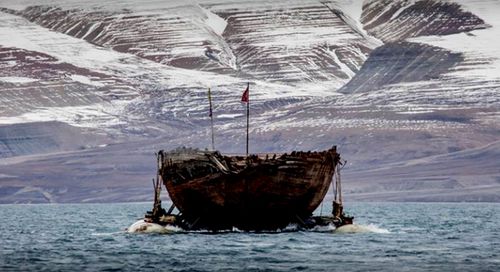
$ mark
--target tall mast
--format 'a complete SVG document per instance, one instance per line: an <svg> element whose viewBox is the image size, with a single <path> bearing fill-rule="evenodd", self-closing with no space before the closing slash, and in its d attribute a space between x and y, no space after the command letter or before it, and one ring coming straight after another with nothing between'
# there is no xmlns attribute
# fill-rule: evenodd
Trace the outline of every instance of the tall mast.
<svg viewBox="0 0 500 272"><path fill-rule="evenodd" d="M249 112L250 114L249 107L250 103L249 94L249 83L248 81L246 91L248 92L247 97L248 97L247 102L247 119L246 136L246 156L248 156L249 152Z"/></svg>
<svg viewBox="0 0 500 272"><path fill-rule="evenodd" d="M342 194L341 181L341 177L340 173L341 167L337 167L337 172L336 170L337 178L337 186L336 186L338 193L338 200L341 205L342 205Z"/></svg>
<svg viewBox="0 0 500 272"><path fill-rule="evenodd" d="M242 96L241 101L247 104L246 119L247 119L246 134L246 155L248 158L249 150L249 106L250 102L249 95L249 81L247 84L247 87Z"/></svg>
<svg viewBox="0 0 500 272"><path fill-rule="evenodd" d="M210 88L208 88L208 92L209 108L209 115L211 119L211 135L212 147L212 151L215 151L214 131L214 127L213 114L212 105L211 92Z"/></svg>

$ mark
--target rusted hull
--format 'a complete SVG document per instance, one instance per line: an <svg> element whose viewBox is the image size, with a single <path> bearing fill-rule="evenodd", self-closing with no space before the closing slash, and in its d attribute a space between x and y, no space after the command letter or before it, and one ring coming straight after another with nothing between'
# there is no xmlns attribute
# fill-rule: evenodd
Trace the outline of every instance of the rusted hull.
<svg viewBox="0 0 500 272"><path fill-rule="evenodd" d="M222 169L217 168L213 158L202 160L203 156L192 159L176 161L171 160L172 155L166 154L160 171L165 185L173 202L180 211L189 227L218 230L236 228L243 230L272 230L286 227L289 223L299 223L309 217L322 201L327 191L339 159L335 149L331 149L327 151L311 153L297 152L274 159L252 158L243 166L237 166L242 160L232 157L216 156L215 160L222 162Z"/></svg>

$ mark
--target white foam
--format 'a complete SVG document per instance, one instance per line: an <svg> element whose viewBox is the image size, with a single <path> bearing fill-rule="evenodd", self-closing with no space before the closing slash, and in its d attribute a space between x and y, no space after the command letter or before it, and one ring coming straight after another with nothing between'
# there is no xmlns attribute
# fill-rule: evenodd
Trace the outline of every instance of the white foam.
<svg viewBox="0 0 500 272"><path fill-rule="evenodd" d="M93 233L90 235L95 236L110 236L122 234L122 233L120 230L119 232L115 232L103 233Z"/></svg>
<svg viewBox="0 0 500 272"><path fill-rule="evenodd" d="M327 224L329 225L321 226L315 226L315 227L311 229L311 231L316 232L330 232L335 231L335 226L332 224Z"/></svg>
<svg viewBox="0 0 500 272"><path fill-rule="evenodd" d="M348 233L377 233L386 234L390 233L390 231L386 229L384 229L372 224L367 225L349 224L350 225L345 225L338 228L333 232L335 233L339 233L343 234Z"/></svg>
<svg viewBox="0 0 500 272"><path fill-rule="evenodd" d="M173 226L164 226L154 223L147 222L143 220L139 220L130 226L127 230L128 233L159 233L161 234L177 232L181 230L180 228Z"/></svg>

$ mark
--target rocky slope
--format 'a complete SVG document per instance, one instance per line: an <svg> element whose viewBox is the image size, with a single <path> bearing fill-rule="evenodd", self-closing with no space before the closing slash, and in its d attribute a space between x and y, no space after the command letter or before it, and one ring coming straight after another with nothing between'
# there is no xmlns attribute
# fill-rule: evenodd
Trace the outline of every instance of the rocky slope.
<svg viewBox="0 0 500 272"><path fill-rule="evenodd" d="M479 29L490 27L484 20L468 10L465 10L461 4L449 1L429 0L418 1L404 0L400 1L380 0L364 1L363 12L360 19L367 32L385 42L392 42L404 40L412 37L438 35L447 35L461 33Z"/></svg>

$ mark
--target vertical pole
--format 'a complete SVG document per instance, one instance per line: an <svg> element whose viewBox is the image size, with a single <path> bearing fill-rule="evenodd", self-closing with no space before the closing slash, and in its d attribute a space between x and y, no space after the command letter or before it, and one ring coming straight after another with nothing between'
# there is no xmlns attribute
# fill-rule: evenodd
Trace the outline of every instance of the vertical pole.
<svg viewBox="0 0 500 272"><path fill-rule="evenodd" d="M249 150L249 108L250 102L249 87L249 83L247 83L248 96L247 107L247 118L246 139L246 155L248 158Z"/></svg>
<svg viewBox="0 0 500 272"><path fill-rule="evenodd" d="M341 181L340 170L339 168L337 173L338 177L338 186L337 184L338 189L339 201L341 205L342 203L342 196Z"/></svg>
<svg viewBox="0 0 500 272"><path fill-rule="evenodd" d="M214 126L213 115L211 118L211 130L212 138L211 136L212 144L212 151L215 151L214 133Z"/></svg>
<svg viewBox="0 0 500 272"><path fill-rule="evenodd" d="M337 175L337 166L335 166L334 171L332 183L333 189L332 187L334 194L334 202L337 202L338 196L338 192Z"/></svg>
<svg viewBox="0 0 500 272"><path fill-rule="evenodd" d="M153 211L154 211L157 204L157 185L155 180L154 178L152 179L154 190L154 196Z"/></svg>
<svg viewBox="0 0 500 272"><path fill-rule="evenodd" d="M211 120L211 135L212 147L212 151L215 151L214 131L213 113L212 106L211 91L209 87L208 89L209 107L209 113Z"/></svg>

